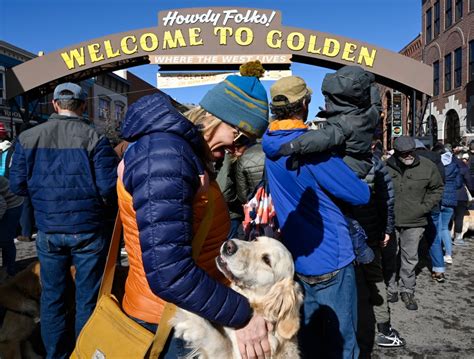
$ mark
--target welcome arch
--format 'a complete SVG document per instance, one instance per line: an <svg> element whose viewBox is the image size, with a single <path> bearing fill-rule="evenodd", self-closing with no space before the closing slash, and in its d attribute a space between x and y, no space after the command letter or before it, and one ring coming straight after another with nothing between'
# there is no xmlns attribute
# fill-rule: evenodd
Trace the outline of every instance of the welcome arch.
<svg viewBox="0 0 474 359"><path fill-rule="evenodd" d="M432 96L432 72L431 67L392 51L348 38L321 32L281 25L281 13L273 9L219 8L190 8L163 11L159 13L159 26L114 34L76 44L23 63L8 70L6 75L8 99L23 94L31 98L50 92L58 82L77 81L91 77L99 73L150 63L170 69L212 69L235 66L247 61L258 59L264 63L276 66L293 62L307 63L332 69L337 69L345 65L357 64L376 75L377 82L404 92L414 91Z"/></svg>

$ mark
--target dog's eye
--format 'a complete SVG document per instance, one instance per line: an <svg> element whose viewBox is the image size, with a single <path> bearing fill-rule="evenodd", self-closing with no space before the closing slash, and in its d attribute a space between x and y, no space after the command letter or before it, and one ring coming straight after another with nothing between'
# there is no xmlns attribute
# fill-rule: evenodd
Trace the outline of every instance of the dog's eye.
<svg viewBox="0 0 474 359"><path fill-rule="evenodd" d="M271 267L271 263L270 256L268 254L264 254L262 257L263 262L269 266Z"/></svg>

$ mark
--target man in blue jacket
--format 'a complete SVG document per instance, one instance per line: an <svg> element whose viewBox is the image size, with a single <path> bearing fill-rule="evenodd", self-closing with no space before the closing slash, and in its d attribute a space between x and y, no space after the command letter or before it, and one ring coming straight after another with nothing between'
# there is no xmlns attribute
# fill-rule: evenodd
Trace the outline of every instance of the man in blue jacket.
<svg viewBox="0 0 474 359"><path fill-rule="evenodd" d="M10 176L11 190L20 196L30 195L39 231L36 242L41 269L42 292L41 297L41 332L48 358L67 358L74 347L74 335L67 332L66 315L70 308L66 307L66 295L70 266L74 264L76 271L75 279L76 295L75 337L78 335L94 309L107 254L110 233L104 224L106 209L115 199L117 157L106 137L99 135L82 116L85 109L85 95L80 86L72 83L65 83L57 86L54 92L53 106L56 112L44 123L22 133L16 144Z"/></svg>
<svg viewBox="0 0 474 359"><path fill-rule="evenodd" d="M274 119L263 139L263 149L267 156L266 167L270 188L282 234L282 240L294 257L297 276L305 292L302 325L300 332L301 348L304 359L317 357L358 358L359 350L356 339L357 317L357 294L353 262L355 258L347 221L340 208L336 205L335 200L344 202L350 205L362 205L368 203L370 195L368 186L357 178L353 171L338 157L326 152L300 158L295 170L290 157L278 155L280 146L304 134L308 129L304 123L307 118L311 92L302 78L293 77L278 81L271 87L272 109Z"/></svg>

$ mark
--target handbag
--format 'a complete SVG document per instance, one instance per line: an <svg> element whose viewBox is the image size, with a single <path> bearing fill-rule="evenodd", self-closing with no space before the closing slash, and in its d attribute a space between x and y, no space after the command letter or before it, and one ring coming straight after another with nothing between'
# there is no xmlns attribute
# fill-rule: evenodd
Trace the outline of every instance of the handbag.
<svg viewBox="0 0 474 359"><path fill-rule="evenodd" d="M137 358L158 358L165 345L171 330L169 320L175 315L176 307L173 303L165 303L160 323L155 334L146 329L129 317L124 313L119 302L111 292L115 271L116 262L122 230L122 224L119 211L116 219L112 238L96 307L77 339L76 346L70 358L76 359ZM210 228L214 214L214 193L209 191L205 215L192 241L192 256L196 261Z"/></svg>

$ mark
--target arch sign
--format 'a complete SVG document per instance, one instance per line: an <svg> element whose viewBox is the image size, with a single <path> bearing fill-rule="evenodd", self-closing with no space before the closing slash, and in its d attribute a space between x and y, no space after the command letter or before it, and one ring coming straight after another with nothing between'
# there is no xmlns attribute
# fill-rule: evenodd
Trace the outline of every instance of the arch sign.
<svg viewBox="0 0 474 359"><path fill-rule="evenodd" d="M216 7L212 8L190 8L161 11L158 16L159 26L114 34L77 44L36 58L14 67L7 72L7 96L11 98L22 93L48 89L59 81L78 80L90 77L101 71L110 71L143 63L148 63L187 68L234 64L238 64L257 59L266 64L288 64L291 60L336 69L346 65L359 65L376 75L378 82L401 90L408 89L431 95L432 85L432 72L431 67L397 53L356 40L316 31L284 26L281 22L281 13L275 10L263 9L233 8Z"/></svg>

